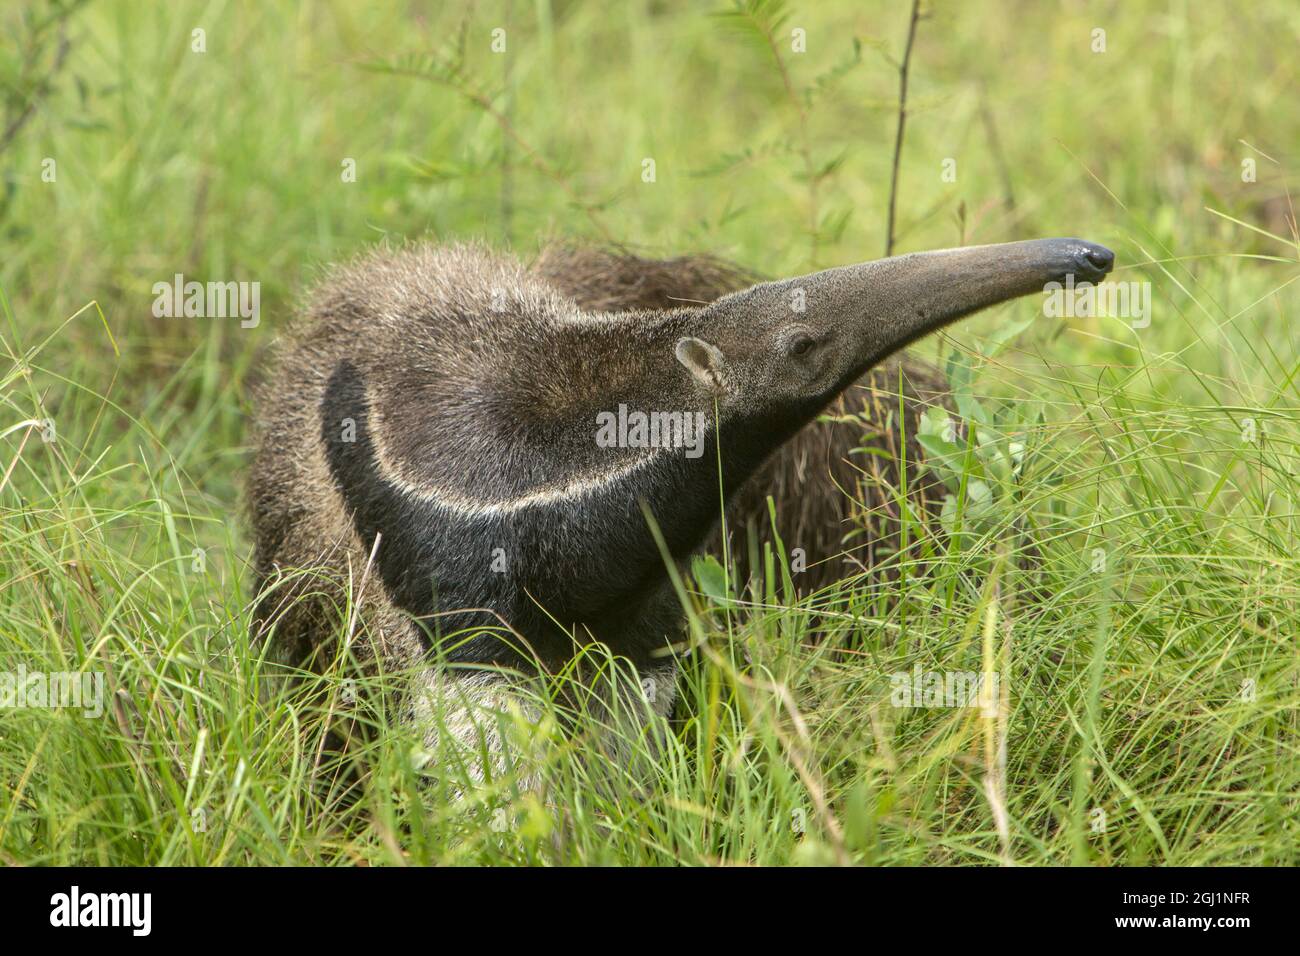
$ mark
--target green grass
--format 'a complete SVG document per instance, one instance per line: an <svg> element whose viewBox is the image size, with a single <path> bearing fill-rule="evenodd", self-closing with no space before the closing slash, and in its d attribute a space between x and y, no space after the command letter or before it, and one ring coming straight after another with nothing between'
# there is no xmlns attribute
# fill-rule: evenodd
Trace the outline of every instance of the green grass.
<svg viewBox="0 0 1300 956"><path fill-rule="evenodd" d="M614 237L654 253L711 249L775 276L882 255L905 8L883 3L806 4L718 18L720 4L496 2L414 16L405 3L375 10L325 3L90 3L67 20L71 56L42 84L58 47L44 2L5 7L0 70L6 126L35 95L38 106L0 155L0 670L105 672L109 694L105 716L29 708L0 714L0 861L35 864L534 863L1208 864L1300 862L1300 576L1297 572L1300 244L1287 220L1300 138L1295 50L1300 14L1289 0L1230 8L1186 2L1077 5L936 3L918 29L898 201L900 250L1076 234L1116 249L1120 279L1152 283L1153 322L1140 330L1117 318L1047 319L1032 298L981 315L918 350L970 370L962 398L978 440L951 451L950 546L897 559L889 594L856 579L812 597L780 584L737 595L702 569L681 702L648 790L601 764L588 737L560 735L543 687L539 732L507 720L544 766L542 789L522 793L506 778L453 801L464 779L421 784L433 760L379 702L363 719L374 729L342 762L320 746L356 676L346 660L306 684L289 682L248 640L249 544L241 509L251 379L262 351L320 267L388 236L477 237L530 254L544 236ZM153 319L151 286L174 275L262 282L262 321ZM998 669L1003 693L998 710L892 708L889 674ZM807 30L807 53L789 53L792 28ZM507 28L507 56L489 50L497 26ZM1002 453L1013 439L1026 448L1016 469ZM207 53L190 52L194 28L206 29ZM343 159L357 160L357 182L341 181ZM1090 50L1096 27L1106 29L1106 53Z"/></svg>

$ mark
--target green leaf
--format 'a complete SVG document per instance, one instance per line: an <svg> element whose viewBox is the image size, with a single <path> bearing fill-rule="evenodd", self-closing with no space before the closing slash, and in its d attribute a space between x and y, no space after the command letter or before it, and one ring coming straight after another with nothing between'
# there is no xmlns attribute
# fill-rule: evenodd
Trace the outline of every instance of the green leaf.
<svg viewBox="0 0 1300 956"><path fill-rule="evenodd" d="M985 357L992 357L997 355L1013 340L1032 324L1039 316L1034 313L1030 313L1022 320L1006 324L990 337L985 353Z"/></svg>
<svg viewBox="0 0 1300 956"><path fill-rule="evenodd" d="M692 562L692 573L702 592L715 603L724 606L732 603L728 590L727 574L721 564L712 554L696 557Z"/></svg>

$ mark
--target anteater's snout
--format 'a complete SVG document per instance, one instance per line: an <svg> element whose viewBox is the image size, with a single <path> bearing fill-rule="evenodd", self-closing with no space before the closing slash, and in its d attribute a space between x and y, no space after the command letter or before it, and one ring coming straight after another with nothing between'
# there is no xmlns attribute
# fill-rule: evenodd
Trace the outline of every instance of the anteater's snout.
<svg viewBox="0 0 1300 956"><path fill-rule="evenodd" d="M1114 264L1115 256L1112 251L1101 245L1079 240L1071 251L1071 258L1075 266L1074 273L1077 279L1089 281L1098 281L1110 272Z"/></svg>

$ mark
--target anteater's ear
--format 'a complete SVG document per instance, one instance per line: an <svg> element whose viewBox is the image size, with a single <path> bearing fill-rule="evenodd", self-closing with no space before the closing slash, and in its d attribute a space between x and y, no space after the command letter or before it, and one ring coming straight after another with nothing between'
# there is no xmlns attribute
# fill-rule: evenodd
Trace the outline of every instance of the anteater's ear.
<svg viewBox="0 0 1300 956"><path fill-rule="evenodd" d="M710 343L697 338L687 337L679 340L675 350L676 358L695 378L705 389L714 394L722 394L725 390L723 372L724 357L720 350Z"/></svg>

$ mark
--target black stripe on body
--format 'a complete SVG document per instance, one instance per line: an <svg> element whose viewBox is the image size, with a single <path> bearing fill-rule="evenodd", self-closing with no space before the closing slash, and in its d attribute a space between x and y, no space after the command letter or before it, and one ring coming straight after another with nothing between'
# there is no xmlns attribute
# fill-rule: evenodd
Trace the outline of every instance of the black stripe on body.
<svg viewBox="0 0 1300 956"><path fill-rule="evenodd" d="M416 618L463 608L490 608L522 635L535 655L550 666L567 660L575 650L568 629L588 632L639 664L680 634L681 609L667 584L664 564L646 525L638 499L649 498L674 555L684 556L710 531L717 512L716 479L707 455L700 463L665 455L635 476L587 496L533 506L505 514L469 515L405 493L381 474L369 428L369 406L362 374L352 362L342 361L331 376L320 406L322 437L331 474L368 554L377 533L382 536L375 567L392 602ZM507 642L519 643L513 635L481 633L466 640L464 633L438 640L449 661L524 665L530 658ZM502 626L492 614L465 612L427 620L427 630L449 635L467 628ZM492 571L494 548L505 552L506 572ZM355 441L343 441L344 419L354 422ZM467 468L495 467L496 462L466 463Z"/></svg>

